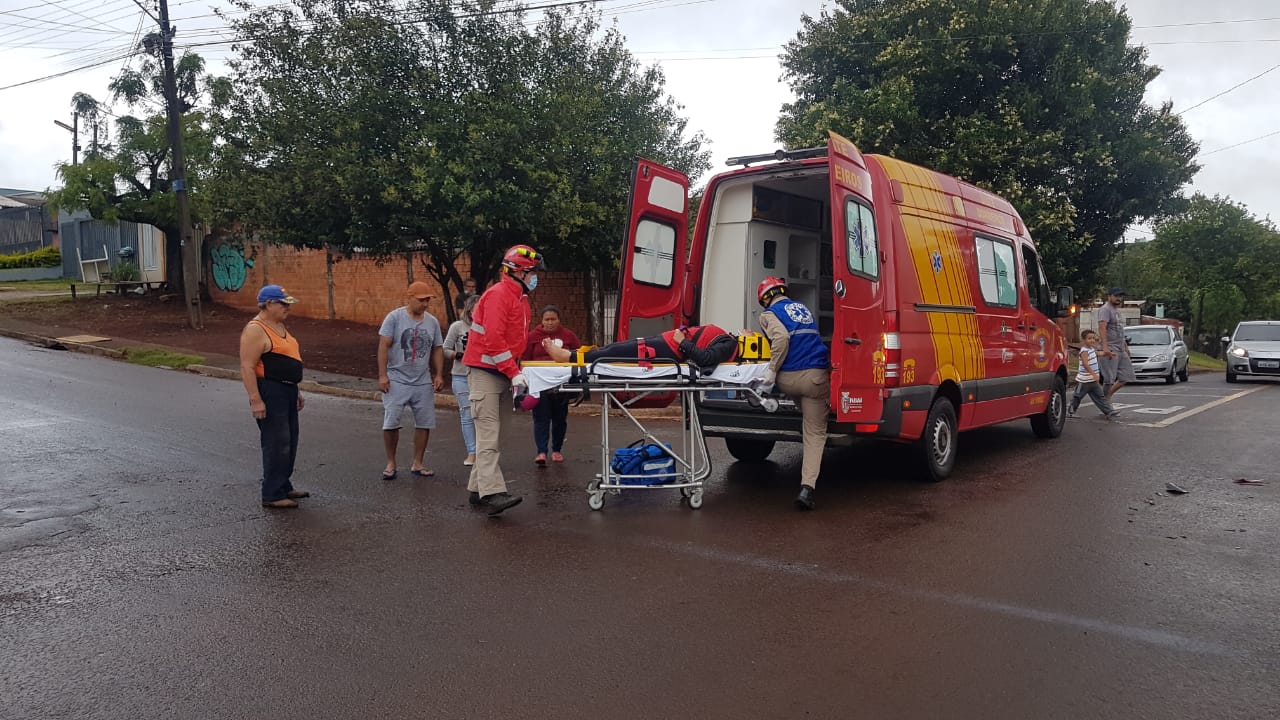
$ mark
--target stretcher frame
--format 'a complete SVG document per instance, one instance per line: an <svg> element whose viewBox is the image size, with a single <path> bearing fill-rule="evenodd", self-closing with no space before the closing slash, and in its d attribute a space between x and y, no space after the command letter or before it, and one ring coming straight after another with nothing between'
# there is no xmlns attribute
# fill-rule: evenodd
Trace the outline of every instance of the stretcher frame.
<svg viewBox="0 0 1280 720"><path fill-rule="evenodd" d="M701 376L695 366L664 359L652 359L649 364L675 366L676 376L649 379L600 376L595 372L597 364L619 363L636 364L636 358L601 358L584 367L585 375L576 371L569 380L556 388L558 393L583 395L599 393L601 406L601 470L587 486L588 506L593 510L603 509L604 495L639 490L678 490L691 509L702 508L705 480L711 475L712 467L705 435L700 422L695 395L719 391L739 391L765 407L777 407L776 400L766 396L750 385L709 379ZM631 406L652 395L676 393L680 402L682 429L678 447L667 447L667 453L675 462L671 472L656 475L620 474L612 469L611 417L615 411L641 433L644 441L666 447L631 410ZM630 478L651 480L656 477L665 479L661 484L638 484L625 482Z"/></svg>

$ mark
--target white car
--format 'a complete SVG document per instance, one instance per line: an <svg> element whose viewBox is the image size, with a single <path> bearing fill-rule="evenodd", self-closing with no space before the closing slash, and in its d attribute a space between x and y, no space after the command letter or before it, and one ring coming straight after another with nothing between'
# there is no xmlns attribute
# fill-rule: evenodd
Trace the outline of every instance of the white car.
<svg viewBox="0 0 1280 720"><path fill-rule="evenodd" d="M1141 325L1125 327L1124 332L1135 374L1138 379L1164 379L1167 384L1188 380L1189 354L1185 343L1173 327L1162 325Z"/></svg>
<svg viewBox="0 0 1280 720"><path fill-rule="evenodd" d="M1223 343L1228 345L1226 356L1226 382L1236 382L1238 376L1255 377L1280 377L1280 321L1246 321L1238 324L1232 337L1222 337Z"/></svg>

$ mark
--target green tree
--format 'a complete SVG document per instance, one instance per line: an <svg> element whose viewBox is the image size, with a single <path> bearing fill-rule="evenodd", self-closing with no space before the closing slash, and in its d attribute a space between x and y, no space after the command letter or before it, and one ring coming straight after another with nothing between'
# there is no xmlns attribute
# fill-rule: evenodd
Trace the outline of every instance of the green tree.
<svg viewBox="0 0 1280 720"><path fill-rule="evenodd" d="M1280 288L1280 234L1269 221L1256 219L1244 206L1217 196L1210 198L1198 194L1190 198L1181 212L1158 223L1152 243L1152 258L1166 287L1176 287L1191 300L1192 336L1199 343L1201 333L1216 337L1223 323L1230 328L1241 319L1264 316Z"/></svg>
<svg viewBox="0 0 1280 720"><path fill-rule="evenodd" d="M699 134L687 139L678 106L664 94L661 72L638 67L615 30L602 30L597 15L587 11L550 11L532 28L519 8L485 1L415 0L396 9L381 0L309 0L294 8L275 6L251 12L233 24L243 41L240 58L233 62L235 91L223 114L227 137L222 164L228 215L282 243L381 253L422 251L427 271L445 286L462 287L456 260L468 253L475 278L492 278L506 247L529 242L547 254L556 269L594 269L616 258L624 222L629 172L637 155L645 155L698 175L710 165Z"/></svg>
<svg viewBox="0 0 1280 720"><path fill-rule="evenodd" d="M835 0L835 8L802 20L802 29L783 51L784 73L798 99L784 106L776 136L790 147L823 144L829 129L845 135L867 152L884 153L965 179L1002 195L1017 207L1039 245L1049 275L1083 289L1099 286L1098 272L1130 223L1162 215L1198 168L1192 161L1198 148L1168 104L1156 109L1143 103L1144 90L1160 71L1147 63L1145 49L1128 45L1131 21L1112 0Z"/></svg>
<svg viewBox="0 0 1280 720"><path fill-rule="evenodd" d="M126 69L110 83L111 102L122 101L129 109L143 112L118 116L115 126L115 142L107 145L105 132L96 146L91 145L81 164L60 163L56 169L63 185L49 192L51 206L65 210L88 210L93 218L110 222L127 221L154 225L165 233L166 278L171 288L182 288L181 246L175 199L170 176L171 147L167 137L165 107L163 99L159 35L147 35L139 45L143 52L139 67ZM208 104L210 87L217 82L205 74L203 58L185 52L176 63L180 103L184 111L182 129L193 222L201 222L209 216L208 197L200 192L214 144L203 103ZM92 123L102 122L112 106L84 93L74 95L72 106Z"/></svg>

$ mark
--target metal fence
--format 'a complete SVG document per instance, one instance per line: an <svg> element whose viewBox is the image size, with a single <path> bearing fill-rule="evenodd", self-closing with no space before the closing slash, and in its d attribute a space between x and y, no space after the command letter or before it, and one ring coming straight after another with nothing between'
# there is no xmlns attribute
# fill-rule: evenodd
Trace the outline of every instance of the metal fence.
<svg viewBox="0 0 1280 720"><path fill-rule="evenodd" d="M5 208L0 211L0 254L19 254L37 250L48 245L51 241L46 232L46 217L41 208L23 207L25 208Z"/></svg>

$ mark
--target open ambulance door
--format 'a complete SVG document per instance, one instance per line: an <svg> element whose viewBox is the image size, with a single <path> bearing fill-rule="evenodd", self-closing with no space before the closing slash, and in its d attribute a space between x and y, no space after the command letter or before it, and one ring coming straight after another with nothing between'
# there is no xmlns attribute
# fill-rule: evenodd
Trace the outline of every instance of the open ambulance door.
<svg viewBox="0 0 1280 720"><path fill-rule="evenodd" d="M852 142L832 132L829 136L828 150L833 262L833 302L835 313L832 347L831 404L838 422L864 424L858 431L875 432L882 420L886 374L897 374L898 368L890 366L898 357L896 328L886 328L882 280L884 253L877 233L870 176L863 158Z"/></svg>
<svg viewBox="0 0 1280 720"><path fill-rule="evenodd" d="M614 341L658 334L680 326L685 320L678 316L682 306L688 246L688 202L689 178L681 172L641 158L633 174L626 242L622 256L619 301Z"/></svg>

